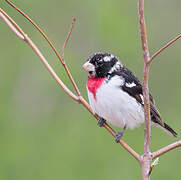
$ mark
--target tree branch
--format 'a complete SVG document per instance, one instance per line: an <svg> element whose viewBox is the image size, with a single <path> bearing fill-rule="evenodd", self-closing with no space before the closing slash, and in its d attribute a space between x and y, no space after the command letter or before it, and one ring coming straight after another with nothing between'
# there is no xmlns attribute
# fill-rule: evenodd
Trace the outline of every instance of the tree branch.
<svg viewBox="0 0 181 180"><path fill-rule="evenodd" d="M152 153L152 158L154 159L172 150L176 148L181 146L181 140L179 141L178 141L169 145L162 148Z"/></svg>
<svg viewBox="0 0 181 180"><path fill-rule="evenodd" d="M68 41L69 40L73 29L76 21L76 20L75 16L72 21L72 24L70 28L64 43L62 49L62 59L64 62L64 55L65 49L67 45Z"/></svg>
<svg viewBox="0 0 181 180"><path fill-rule="evenodd" d="M64 52L67 45L68 41L70 37L74 26L76 21L76 18L73 18L71 27L70 28L66 38L63 45L62 50L62 59L64 68L68 75L69 79L70 79L75 90L78 96L81 96L81 94L74 80L73 79L73 78L65 62L64 56Z"/></svg>
<svg viewBox="0 0 181 180"><path fill-rule="evenodd" d="M157 56L164 50L170 46L180 38L181 38L181 34L180 34L173 39L160 49L150 58L149 63L151 63L153 59Z"/></svg>
<svg viewBox="0 0 181 180"><path fill-rule="evenodd" d="M0 12L0 17L9 27L14 33L16 36L22 40L24 40L24 38L20 32L13 26L11 22L9 22L7 18L4 16L2 12Z"/></svg>
<svg viewBox="0 0 181 180"><path fill-rule="evenodd" d="M146 26L144 16L144 0L138 0L138 10L140 29L140 34L141 38L143 55L144 59L143 80L143 88L144 106L145 122L144 141L144 153L142 157L142 163L141 161L142 171L142 176L143 180L148 180L150 179L149 172L151 160L150 152L150 148L151 130L150 111L149 92L148 86L149 70L149 66L150 68L148 61L149 63L150 58L147 40L146 30Z"/></svg>
<svg viewBox="0 0 181 180"><path fill-rule="evenodd" d="M0 12L5 16L9 24L13 24L14 28L10 29L14 32L13 30L15 29L20 32L20 33L23 37L23 39L33 50L38 56L44 65L53 77L57 82L70 97L76 101L77 101L80 99L70 91L67 87L59 78L52 68L48 63L45 58L40 51L36 46L31 40L23 31L12 19L13 18L10 18L0 7Z"/></svg>
<svg viewBox="0 0 181 180"><path fill-rule="evenodd" d="M65 59L62 59L60 55L54 46L48 38L46 34L44 32L31 18L18 8L12 3L10 1L6 0L5 1L10 5L22 15L35 27L46 40L51 47L57 57L62 64L72 84L78 96L81 96L81 94L71 74L69 71L69 70L64 60ZM66 45L67 41L68 41L69 37L65 40L66 43L64 43L66 47ZM70 37L70 35L72 31L73 27L72 28L70 33L69 31L69 35ZM73 22L74 23L75 23L74 19ZM73 23L72 27L74 25Z"/></svg>
<svg viewBox="0 0 181 180"><path fill-rule="evenodd" d="M25 40L25 38L22 34L21 29L15 28L14 25L15 23L13 19L12 18L10 22L9 20L10 18L0 7L0 17L8 26L14 33L16 36L22 40Z"/></svg>
<svg viewBox="0 0 181 180"><path fill-rule="evenodd" d="M143 180L149 180L151 172L150 169L150 163L152 159L154 159L171 150L181 146L181 141L178 141L152 153L150 153L150 136L151 132L150 111L148 81L150 64L155 57L181 37L181 34L179 35L168 43L158 51L150 58L146 34L146 28L144 16L144 0L138 0L138 11L139 17L140 31L143 53L144 59L143 82L143 92L144 102L145 124L145 128L144 149L144 153L140 158L140 155L136 152L125 142L120 138L119 142L123 147L126 150L141 164L142 170L142 174ZM8 3L24 16L27 20L31 22L35 28L39 31L48 42L51 47L62 64L73 85L77 95L74 94L61 80L54 71L40 51L32 41L14 21L0 8L0 17L19 38L27 43L38 56L46 68L57 82L62 89L74 100L82 104L98 121L99 117L94 114L89 105L86 101L81 95L79 90L64 60L64 52L68 41L72 32L73 27L75 22L74 18L71 26L64 43L62 50L62 59L58 52L43 31L24 13L10 2L6 0ZM106 123L104 123L103 126L112 136L116 137L116 132Z"/></svg>
<svg viewBox="0 0 181 180"><path fill-rule="evenodd" d="M67 87L60 79L54 71L40 51L36 46L31 40L23 31L6 13L0 8L0 12L7 18L8 22L9 23L13 24L14 28L12 29L10 30L16 29L19 31L24 38L25 41L32 49L38 56L46 68L57 82L64 91L74 100L82 104L98 121L99 117L94 114L89 105L82 96L78 96L78 97L67 88ZM125 142L121 139L120 138L119 142L123 147L126 150L140 163L140 155L136 152ZM116 137L116 134L114 130L106 123L104 123L103 127L115 137Z"/></svg>

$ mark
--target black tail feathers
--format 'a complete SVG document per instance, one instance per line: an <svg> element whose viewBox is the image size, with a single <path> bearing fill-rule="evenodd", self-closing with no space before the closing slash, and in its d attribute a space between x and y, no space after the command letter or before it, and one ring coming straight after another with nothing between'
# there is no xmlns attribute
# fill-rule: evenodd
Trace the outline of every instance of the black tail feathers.
<svg viewBox="0 0 181 180"><path fill-rule="evenodd" d="M164 122L164 127L166 131L170 134L175 137L177 137L177 133L168 125L165 123Z"/></svg>

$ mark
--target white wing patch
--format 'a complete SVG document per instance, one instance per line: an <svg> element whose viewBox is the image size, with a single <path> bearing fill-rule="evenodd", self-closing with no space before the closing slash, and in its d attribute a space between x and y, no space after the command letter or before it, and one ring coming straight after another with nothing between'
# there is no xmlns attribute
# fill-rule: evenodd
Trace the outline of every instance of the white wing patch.
<svg viewBox="0 0 181 180"><path fill-rule="evenodd" d="M112 60L111 59L115 58L114 57L112 54L108 56L106 56L103 58L104 62L108 62Z"/></svg>
<svg viewBox="0 0 181 180"><path fill-rule="evenodd" d="M140 94L141 100L142 100L142 104L144 104L144 100L143 95Z"/></svg>
<svg viewBox="0 0 181 180"><path fill-rule="evenodd" d="M131 83L126 83L125 85L130 88L131 88L135 86L137 85L133 82Z"/></svg>
<svg viewBox="0 0 181 180"><path fill-rule="evenodd" d="M110 56L106 56L102 59L106 62L107 62L111 61L112 57Z"/></svg>

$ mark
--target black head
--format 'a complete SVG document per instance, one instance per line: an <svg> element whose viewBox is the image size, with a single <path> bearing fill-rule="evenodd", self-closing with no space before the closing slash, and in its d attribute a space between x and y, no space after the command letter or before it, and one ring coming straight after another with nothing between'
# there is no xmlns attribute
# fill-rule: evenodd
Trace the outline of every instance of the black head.
<svg viewBox="0 0 181 180"><path fill-rule="evenodd" d="M83 66L84 69L89 72L89 77L101 78L106 77L111 74L115 71L119 70L122 65L119 59L111 54L107 53L98 52L90 56L86 62Z"/></svg>

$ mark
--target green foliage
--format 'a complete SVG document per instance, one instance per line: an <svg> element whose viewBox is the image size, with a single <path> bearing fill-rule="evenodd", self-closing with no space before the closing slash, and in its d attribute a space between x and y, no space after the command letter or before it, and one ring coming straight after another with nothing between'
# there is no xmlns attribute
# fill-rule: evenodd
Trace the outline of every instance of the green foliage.
<svg viewBox="0 0 181 180"><path fill-rule="evenodd" d="M0 179L7 180L24 180L75 179L79 180L84 179L141 179L141 169L135 160L119 145L114 143L113 139L105 130L98 127L94 118L81 106L71 100L50 76L31 49L14 35L2 21L0 27L0 143ZM71 0L67 1L59 0L47 1L49 0L39 1L16 1L15 3L32 17L45 31L57 48L61 48L73 16L77 17L77 22L66 51L65 56L68 65L83 95L87 96L85 86L87 75L81 67L88 56L97 51L108 51L119 57L141 80L143 61L139 33L136 1L124 1L108 0L95 1ZM180 52L181 40L153 61L150 76L150 87L164 120L180 134L181 133L180 112L181 92L180 77L181 57ZM153 53L180 32L181 26L179 22L181 1L145 1L145 9L148 31L149 46L151 53ZM17 22L39 47L65 83L72 89L71 85L62 67L45 41L35 29L3 1L1 5ZM153 170L152 179L180 179L180 157L181 149L177 149L160 158L160 164ZM143 126L133 131L127 130L124 139L137 151L142 154L143 146ZM177 140L156 128L152 128L152 151Z"/></svg>

